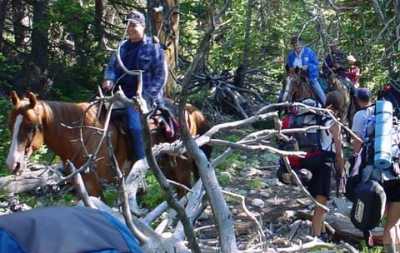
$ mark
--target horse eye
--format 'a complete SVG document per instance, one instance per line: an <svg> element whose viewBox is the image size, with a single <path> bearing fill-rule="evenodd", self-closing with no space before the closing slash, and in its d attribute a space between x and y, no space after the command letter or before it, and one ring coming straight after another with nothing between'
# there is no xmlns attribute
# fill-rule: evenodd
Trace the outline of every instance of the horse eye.
<svg viewBox="0 0 400 253"><path fill-rule="evenodd" d="M27 125L24 127L26 131L31 132L33 132L35 130L35 126L33 125Z"/></svg>

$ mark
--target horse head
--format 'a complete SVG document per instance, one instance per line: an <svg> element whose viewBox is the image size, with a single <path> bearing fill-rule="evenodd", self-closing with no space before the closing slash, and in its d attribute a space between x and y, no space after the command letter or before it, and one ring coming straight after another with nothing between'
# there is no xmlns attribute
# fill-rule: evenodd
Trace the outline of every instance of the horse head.
<svg viewBox="0 0 400 253"><path fill-rule="evenodd" d="M307 73L306 75L304 71L295 71L295 72L291 74L289 78L290 86L291 87L289 93L288 98L289 96L289 101L301 101L308 98L314 98L314 95L312 90L310 86L307 81Z"/></svg>
<svg viewBox="0 0 400 253"><path fill-rule="evenodd" d="M353 117L355 113L355 109L353 105L350 104L352 104L351 91L350 91L352 84L345 84L346 80L340 78L336 75L332 74L328 81L330 85L329 90L333 91L337 91L341 94L343 102L342 110L340 110L340 112L339 116L342 120L346 120L351 123Z"/></svg>
<svg viewBox="0 0 400 253"><path fill-rule="evenodd" d="M31 156L32 152L40 148L44 144L43 125L43 118L38 107L38 101L35 95L30 92L27 94L27 98L19 98L16 92L12 91L10 96L13 106L9 116L9 127L12 132L12 140L8 155L6 162L9 169L12 173L25 170L27 165L26 163L27 159Z"/></svg>

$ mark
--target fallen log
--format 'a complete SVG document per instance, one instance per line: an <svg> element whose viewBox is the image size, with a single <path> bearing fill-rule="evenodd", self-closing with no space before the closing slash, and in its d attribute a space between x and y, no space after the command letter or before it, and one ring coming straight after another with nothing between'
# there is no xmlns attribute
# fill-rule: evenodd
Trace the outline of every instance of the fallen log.
<svg viewBox="0 0 400 253"><path fill-rule="evenodd" d="M29 171L24 172L20 175L12 175L8 176L0 177L0 191L8 193L20 193L29 191L41 187L48 185L56 185L62 180L62 176L60 172L59 172L63 165L58 164L53 166L36 165Z"/></svg>
<svg viewBox="0 0 400 253"><path fill-rule="evenodd" d="M354 226L351 221L350 218L338 212L331 212L327 214L326 219L327 230L331 232L334 231L333 235L333 239L338 241L343 240L354 243L364 240L363 233ZM378 227L374 229L373 228L372 232L374 244L381 245L383 236L383 227ZM311 220L312 214L301 211L296 212L296 218Z"/></svg>

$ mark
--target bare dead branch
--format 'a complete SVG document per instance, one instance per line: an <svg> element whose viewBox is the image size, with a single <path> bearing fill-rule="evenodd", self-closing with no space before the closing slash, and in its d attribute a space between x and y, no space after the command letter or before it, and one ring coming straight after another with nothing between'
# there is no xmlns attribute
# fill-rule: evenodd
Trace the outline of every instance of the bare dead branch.
<svg viewBox="0 0 400 253"><path fill-rule="evenodd" d="M80 197L83 201L85 205L85 206L96 209L95 205L90 201L88 192L87 191L83 181L82 177L80 173L76 173L74 177L74 182ZM70 167L72 172L74 172L76 171L76 167L75 166L72 162L68 160L67 163L69 167Z"/></svg>

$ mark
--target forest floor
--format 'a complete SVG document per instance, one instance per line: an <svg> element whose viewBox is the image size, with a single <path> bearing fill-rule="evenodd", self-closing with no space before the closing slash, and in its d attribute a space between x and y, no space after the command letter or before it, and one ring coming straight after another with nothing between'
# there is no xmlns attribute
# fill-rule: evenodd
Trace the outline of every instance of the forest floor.
<svg viewBox="0 0 400 253"><path fill-rule="evenodd" d="M368 249L364 243L360 243L361 234L351 223L349 218L343 215L349 212L349 204L343 196L336 198L336 192L332 188L332 198L327 205L330 209L327 220L330 225L337 229L336 235L330 234L327 241L330 245L326 247L317 245L325 242L320 242L308 249L301 249L301 245L314 240L311 236L311 223L310 219L314 205L298 187L285 185L278 180L276 174L278 166L278 157L268 153L259 153L251 154L237 154L226 161L230 166L223 171L217 170L219 180L225 191L241 195L245 198L246 207L257 219L260 223L265 236L266 248L280 249L287 248L289 252L350 252L342 247L345 241L361 252L382 252L380 247ZM245 211L240 199L227 195L227 200L234 219L239 249L249 249L250 253L261 245L258 226ZM212 208L207 208L196 224L196 231L198 231L201 244L211 252L218 252L215 247L219 247L215 224L212 218ZM377 228L375 232L379 234L383 229ZM335 186L335 181L332 181L332 186Z"/></svg>

